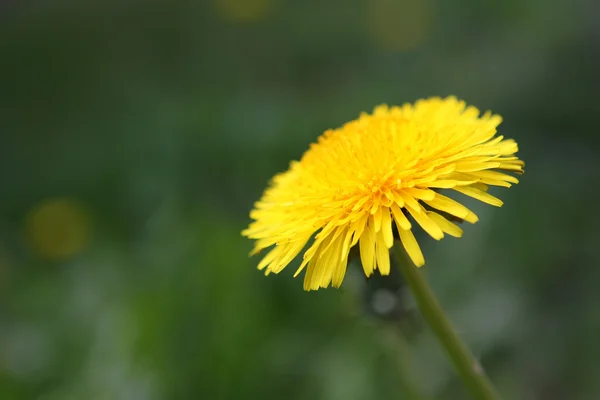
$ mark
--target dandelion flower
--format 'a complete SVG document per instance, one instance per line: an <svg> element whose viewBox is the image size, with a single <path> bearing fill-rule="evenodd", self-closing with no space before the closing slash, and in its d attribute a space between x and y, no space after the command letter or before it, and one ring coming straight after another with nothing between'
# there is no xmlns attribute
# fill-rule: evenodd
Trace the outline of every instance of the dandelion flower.
<svg viewBox="0 0 600 400"><path fill-rule="evenodd" d="M350 249L358 245L362 267L367 278L377 269L382 276L390 273L389 249L394 245L394 225L401 243L416 266L423 266L425 261L412 229L418 226L437 241L446 235L461 237L463 232L452 220L458 219L473 223L478 221L477 216L462 204L441 193L440 189L452 190L494 206L502 206L502 201L487 192L489 186L509 187L519 181L507 172L522 173L524 163L515 156L518 149L516 141L495 135L502 118L488 111L481 116L478 109L453 97L425 99L399 107L382 105L337 129L326 131L305 153L299 161L293 161L287 171L275 176L249 216L254 220L242 234L256 241L251 255L270 248L257 267L267 274L281 272L304 248L303 259L294 277L305 269L304 290L341 285L346 271Z"/></svg>

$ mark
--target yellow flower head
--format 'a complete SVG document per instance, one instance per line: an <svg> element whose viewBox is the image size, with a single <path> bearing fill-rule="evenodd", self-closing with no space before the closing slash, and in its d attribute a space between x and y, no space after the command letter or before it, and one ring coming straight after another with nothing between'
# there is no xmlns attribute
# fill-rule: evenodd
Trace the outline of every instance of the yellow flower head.
<svg viewBox="0 0 600 400"><path fill-rule="evenodd" d="M242 234L256 241L252 254L271 248L257 267L268 274L281 272L310 242L295 277L306 267L304 290L313 290L330 285L339 288L344 278L350 249L358 244L363 268L368 278L377 268L382 276L390 273L389 249L394 245L393 223L406 252L418 267L424 264L423 255L411 230L415 223L437 241L447 235L462 237L462 230L444 216L477 223L477 216L458 202L439 193L438 189L450 189L495 206L502 206L501 200L487 193L488 185L508 187L519 180L501 171L522 173L524 163L514 155L518 150L517 142L496 135L496 128L501 122L501 117L487 112L479 117L479 110L453 97L444 99L431 98L398 107L378 106L372 114L365 114L337 129L326 131L309 149L300 160L292 162L286 172L276 175L250 215L254 221Z"/></svg>

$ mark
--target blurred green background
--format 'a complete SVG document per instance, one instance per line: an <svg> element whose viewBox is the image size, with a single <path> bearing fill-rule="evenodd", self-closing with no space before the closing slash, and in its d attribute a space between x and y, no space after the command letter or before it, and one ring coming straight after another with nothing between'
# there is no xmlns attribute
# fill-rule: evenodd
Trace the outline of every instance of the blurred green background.
<svg viewBox="0 0 600 400"><path fill-rule="evenodd" d="M239 235L249 222L248 213L272 175L287 168L324 129L338 126L381 103L398 104L428 96L453 94L482 109L491 109L505 117L499 133L518 140L527 171L516 187L494 191L506 202L502 210L470 201L481 222L465 228L464 238L439 241L420 238L428 262L424 270L452 319L506 399L600 399L600 245L599 137L600 5L593 0L507 0L503 2L386 0L59 1L13 1L0 2L0 195L0 399L93 399L409 399L414 389L439 400L468 398L441 350L420 318L397 275L367 282L354 264L341 289L303 293L301 279L292 279L294 266L266 279L255 267L260 258L248 259L252 243Z"/></svg>

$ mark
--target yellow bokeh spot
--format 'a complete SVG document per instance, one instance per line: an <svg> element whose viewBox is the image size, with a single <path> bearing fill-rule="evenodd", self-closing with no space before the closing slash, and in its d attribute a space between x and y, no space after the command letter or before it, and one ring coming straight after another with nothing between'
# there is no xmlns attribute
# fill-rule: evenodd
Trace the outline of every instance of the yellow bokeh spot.
<svg viewBox="0 0 600 400"><path fill-rule="evenodd" d="M412 50L420 45L426 40L431 28L432 12L431 6L429 2L424 0L369 0L367 3L368 30L370 35L378 47L386 51L393 52L399 52Z"/></svg>
<svg viewBox="0 0 600 400"><path fill-rule="evenodd" d="M83 206L74 200L66 198L58 198L44 201L33 208L29 213L26 219L26 234L29 245L34 252L45 259L62 260L72 257L83 250L89 241L91 233L91 224L89 215Z"/></svg>
<svg viewBox="0 0 600 400"><path fill-rule="evenodd" d="M224 19L230 20L235 22L256 21L265 17L271 5L271 0L215 0L215 5L218 11L220 12Z"/></svg>

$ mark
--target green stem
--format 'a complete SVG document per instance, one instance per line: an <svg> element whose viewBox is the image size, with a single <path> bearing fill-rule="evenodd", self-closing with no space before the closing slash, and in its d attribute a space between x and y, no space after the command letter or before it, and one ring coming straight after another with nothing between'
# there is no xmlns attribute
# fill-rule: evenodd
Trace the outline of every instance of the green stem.
<svg viewBox="0 0 600 400"><path fill-rule="evenodd" d="M423 276L407 255L401 245L395 245L392 250L406 283L411 289L421 312L447 353L463 381L475 399L486 400L500 400L492 384L486 376L482 367L456 333Z"/></svg>

